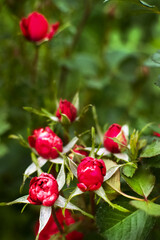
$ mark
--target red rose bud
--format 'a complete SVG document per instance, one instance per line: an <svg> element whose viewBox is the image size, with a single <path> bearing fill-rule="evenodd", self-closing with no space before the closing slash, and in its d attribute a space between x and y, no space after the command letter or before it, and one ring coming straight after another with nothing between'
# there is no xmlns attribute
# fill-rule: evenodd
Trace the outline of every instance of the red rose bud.
<svg viewBox="0 0 160 240"><path fill-rule="evenodd" d="M127 146L127 140L121 126L117 124L112 124L106 132L104 136L104 147L109 151L112 153L119 153L125 149L125 146ZM115 142L113 142L115 141L109 138L116 138L121 144L119 144ZM122 143L124 145L121 145Z"/></svg>
<svg viewBox="0 0 160 240"><path fill-rule="evenodd" d="M62 152L63 147L63 143L61 139L48 127L44 128L46 129L41 128L33 131L33 135L28 137L28 141L30 146L33 148L35 148L39 155L46 159L53 159L57 157L59 155L57 151Z"/></svg>
<svg viewBox="0 0 160 240"><path fill-rule="evenodd" d="M58 22L49 26L49 25L45 17L41 14L37 12L34 12L30 14L29 15L27 18L22 18L20 22L20 27L23 34L29 41L38 42L49 40L52 38L57 31L59 24Z"/></svg>
<svg viewBox="0 0 160 240"><path fill-rule="evenodd" d="M59 232L59 231L55 222L52 215L51 216L48 222L44 228L41 232L39 236L39 240L48 240L55 234ZM65 224L66 225L68 226L75 223L75 221L73 217L72 216L70 211L66 209L65 211L65 215L63 217L62 210L60 209L56 211L56 216L63 230ZM69 240L82 240L83 238L83 234L79 232L75 231L73 231L66 235L66 239ZM36 234L38 233L39 225L39 221L36 225Z"/></svg>
<svg viewBox="0 0 160 240"><path fill-rule="evenodd" d="M87 157L83 159L82 159L80 164L78 165L77 172L78 179L79 183L77 185L80 189L80 190L84 192L87 191L92 191L96 190L100 188L103 182L104 177L106 173L106 168L103 160L99 159L95 159L91 157Z"/></svg>
<svg viewBox="0 0 160 240"><path fill-rule="evenodd" d="M83 240L84 238L84 237L83 233L77 231L73 231L71 232L66 235L66 239L69 240Z"/></svg>
<svg viewBox="0 0 160 240"><path fill-rule="evenodd" d="M77 115L77 110L74 105L70 102L66 100L62 100L61 98L59 105L59 108L57 110L56 115L61 121L61 114L62 114L66 115L68 119L72 122L74 121Z"/></svg>
<svg viewBox="0 0 160 240"><path fill-rule="evenodd" d="M52 206L57 199L59 195L58 186L56 179L53 176L53 175L45 173L42 173L39 177L35 177L30 181L29 192L28 201L32 204L37 205Z"/></svg>
<svg viewBox="0 0 160 240"><path fill-rule="evenodd" d="M154 136L160 137L160 133L154 132L154 134L153 132Z"/></svg>
<svg viewBox="0 0 160 240"><path fill-rule="evenodd" d="M73 149L74 152L79 154L82 155L86 156L87 157L89 155L87 151L82 150L84 147L80 145L75 145Z"/></svg>

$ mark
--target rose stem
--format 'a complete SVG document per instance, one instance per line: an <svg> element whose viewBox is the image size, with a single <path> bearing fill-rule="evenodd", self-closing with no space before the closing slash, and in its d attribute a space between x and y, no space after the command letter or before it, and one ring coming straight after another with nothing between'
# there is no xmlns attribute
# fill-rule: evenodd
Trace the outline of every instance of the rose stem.
<svg viewBox="0 0 160 240"><path fill-rule="evenodd" d="M35 53L32 65L33 69L32 67L32 83L35 83L37 80L37 69L39 54L39 46L37 45L35 45Z"/></svg>
<svg viewBox="0 0 160 240"><path fill-rule="evenodd" d="M93 217L95 214L95 200L94 202L95 193L94 192L90 192L90 197L91 209Z"/></svg>
<svg viewBox="0 0 160 240"><path fill-rule="evenodd" d="M54 220L60 233L63 234L63 230L58 220L56 214L54 206L52 209L53 217Z"/></svg>

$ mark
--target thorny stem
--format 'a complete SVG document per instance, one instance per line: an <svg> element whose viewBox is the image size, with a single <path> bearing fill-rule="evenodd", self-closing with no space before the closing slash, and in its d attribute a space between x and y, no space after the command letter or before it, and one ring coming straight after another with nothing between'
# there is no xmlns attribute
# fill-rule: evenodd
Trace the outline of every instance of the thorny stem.
<svg viewBox="0 0 160 240"><path fill-rule="evenodd" d="M54 206L52 208L53 218L55 222L60 233L63 234L64 233L62 228L57 218Z"/></svg>

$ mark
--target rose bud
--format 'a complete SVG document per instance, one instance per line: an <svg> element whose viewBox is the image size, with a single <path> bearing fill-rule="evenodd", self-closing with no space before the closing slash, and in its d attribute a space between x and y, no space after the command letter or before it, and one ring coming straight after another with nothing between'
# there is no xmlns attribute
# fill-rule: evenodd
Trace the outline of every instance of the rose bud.
<svg viewBox="0 0 160 240"><path fill-rule="evenodd" d="M38 43L38 42L47 41L51 39L57 31L59 24L58 22L49 26L48 22L45 17L41 14L37 12L34 12L30 14L29 15L27 18L22 18L20 22L20 27L23 34L29 41L32 41Z"/></svg>
<svg viewBox="0 0 160 240"><path fill-rule="evenodd" d="M71 232L66 235L66 239L69 240L83 240L84 238L84 237L83 233L77 231L73 231Z"/></svg>
<svg viewBox="0 0 160 240"><path fill-rule="evenodd" d="M35 177L30 181L29 192L28 200L31 204L38 205L48 206L52 206L57 199L59 195L58 186L58 184L56 180L53 176L53 175L45 173L42 173L39 177Z"/></svg>
<svg viewBox="0 0 160 240"><path fill-rule="evenodd" d="M63 147L63 143L61 139L48 127L44 128L46 129L40 128L41 129L36 129L33 131L33 135L28 137L28 139L29 145L33 148L35 148L39 155L46 159L53 159L57 157L59 155L57 151L62 152Z"/></svg>
<svg viewBox="0 0 160 240"><path fill-rule="evenodd" d="M39 236L39 240L48 240L55 234L59 233L59 230L54 220L52 214L48 222L44 228L41 232ZM70 211L66 209L65 211L65 215L63 217L62 210L63 209L60 209L56 211L56 216L62 228L63 229L64 229L64 225L66 225L68 226L75 223L75 221L73 217L72 216ZM66 239L69 240L82 240L83 238L83 234L79 232L75 231L73 231L66 235ZM37 222L35 230L36 234L38 233L39 226L39 222Z"/></svg>
<svg viewBox="0 0 160 240"><path fill-rule="evenodd" d="M121 126L117 124L112 124L106 132L104 136L104 147L109 151L112 153L118 153L122 152L125 148L126 145L127 147L127 140ZM116 138L121 144L116 143L115 141L110 138Z"/></svg>
<svg viewBox="0 0 160 240"><path fill-rule="evenodd" d="M160 133L156 132L152 133L154 134L154 136L160 137Z"/></svg>
<svg viewBox="0 0 160 240"><path fill-rule="evenodd" d="M62 114L66 115L67 118L72 122L74 121L77 115L77 110L74 105L70 102L69 101L60 99L59 108L57 110L56 115L59 119L60 121L62 116L60 115Z"/></svg>
<svg viewBox="0 0 160 240"><path fill-rule="evenodd" d="M87 157L83 159L82 159L80 164L78 165L77 172L78 179L79 183L77 185L80 189L80 190L84 192L87 191L92 191L96 190L100 188L103 182L104 177L106 173L106 169L104 161L100 159L96 159L91 157Z"/></svg>
<svg viewBox="0 0 160 240"><path fill-rule="evenodd" d="M79 154L82 155L86 156L87 157L89 155L87 151L81 149L85 148L81 145L75 145L73 149L74 152Z"/></svg>

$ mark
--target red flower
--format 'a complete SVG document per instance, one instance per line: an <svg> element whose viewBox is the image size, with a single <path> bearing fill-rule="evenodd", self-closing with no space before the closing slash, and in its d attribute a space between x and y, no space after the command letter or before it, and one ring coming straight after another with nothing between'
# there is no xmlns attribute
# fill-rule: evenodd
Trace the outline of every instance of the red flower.
<svg viewBox="0 0 160 240"><path fill-rule="evenodd" d="M79 183L77 185L80 189L80 190L84 192L87 191L91 191L98 190L101 186L103 182L104 177L106 173L106 168L103 160L99 159L95 159L91 157L87 157L83 159L82 159L80 164L78 165L77 172L78 179Z"/></svg>
<svg viewBox="0 0 160 240"><path fill-rule="evenodd" d="M37 205L52 206L57 199L59 195L58 189L58 185L56 180L53 176L53 175L45 173L42 173L39 177L35 177L30 181L30 185L29 192L28 201L32 204Z"/></svg>
<svg viewBox="0 0 160 240"><path fill-rule="evenodd" d="M127 140L121 126L117 124L112 124L106 132L104 136L104 147L109 151L113 153L119 153L125 149L125 146L127 146ZM117 142L113 142L115 141L109 138L116 138L121 144L115 143ZM122 143L124 145L121 145Z"/></svg>
<svg viewBox="0 0 160 240"><path fill-rule="evenodd" d="M54 24L52 24L49 28L49 25L45 17L41 14L37 12L34 12L30 14L29 15L27 18L22 18L20 22L20 27L23 34L29 41L38 42L44 41L46 40L50 40L56 32L59 26L59 24L58 22Z"/></svg>
<svg viewBox="0 0 160 240"><path fill-rule="evenodd" d="M73 231L71 232L66 235L66 239L69 240L83 240L84 235L83 234L83 233L77 231Z"/></svg>
<svg viewBox="0 0 160 240"><path fill-rule="evenodd" d="M60 99L59 108L57 110L56 115L61 121L61 114L62 114L66 115L68 119L72 122L74 121L77 115L77 110L74 105L70 102L69 101Z"/></svg>
<svg viewBox="0 0 160 240"><path fill-rule="evenodd" d="M39 236L39 240L49 240L51 236L59 232L59 231L55 222L52 215L51 216L48 222L45 227L41 232ZM65 216L63 216L62 211L61 209L60 209L56 211L56 215L59 222L63 230L65 224L66 225L68 226L75 223L75 221L73 217L72 216L70 211L66 209L65 212ZM69 240L82 240L83 238L83 234L77 231L73 231L66 235L66 239ZM38 232L39 226L39 222L37 225L36 223L36 235Z"/></svg>
<svg viewBox="0 0 160 240"><path fill-rule="evenodd" d="M158 137L160 137L160 133L154 132L153 134Z"/></svg>
<svg viewBox="0 0 160 240"><path fill-rule="evenodd" d="M83 150L80 150L84 148L83 146L79 145L75 145L73 149L73 151L79 154L83 155L87 157L88 156L88 152Z"/></svg>
<svg viewBox="0 0 160 240"><path fill-rule="evenodd" d="M57 151L62 152L63 147L63 143L61 139L48 127L44 128L46 129L40 128L41 129L36 129L33 131L33 135L28 137L29 145L33 148L35 148L39 155L46 159L52 158L52 159L56 158L59 155Z"/></svg>

